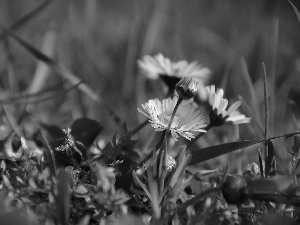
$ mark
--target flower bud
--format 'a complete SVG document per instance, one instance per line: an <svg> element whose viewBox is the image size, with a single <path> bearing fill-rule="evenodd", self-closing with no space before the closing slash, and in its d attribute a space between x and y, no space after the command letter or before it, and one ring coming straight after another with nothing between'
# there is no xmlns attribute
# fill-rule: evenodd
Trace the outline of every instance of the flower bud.
<svg viewBox="0 0 300 225"><path fill-rule="evenodd" d="M183 100L187 100L193 98L197 93L197 82L192 78L187 78L183 77L176 85L175 88L178 94Z"/></svg>
<svg viewBox="0 0 300 225"><path fill-rule="evenodd" d="M171 172L176 166L176 161L173 157L168 154L167 153L166 160L166 170L167 172Z"/></svg>

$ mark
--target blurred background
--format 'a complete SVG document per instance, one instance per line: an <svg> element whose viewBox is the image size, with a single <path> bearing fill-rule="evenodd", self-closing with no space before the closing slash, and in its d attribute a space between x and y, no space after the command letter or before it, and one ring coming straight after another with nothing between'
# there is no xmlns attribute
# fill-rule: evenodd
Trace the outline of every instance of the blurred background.
<svg viewBox="0 0 300 225"><path fill-rule="evenodd" d="M240 110L248 116L255 117L252 123L238 127L228 126L214 129L197 144L201 147L242 139L263 139L264 115L263 62L268 76L268 94L270 115L269 126L270 137L299 130L300 102L300 24L290 2L281 0L229 0L225 1L209 0L152 0L103 1L95 0L51 0L47 1L35 0L0 0L0 23L30 45L48 56L79 79L97 94L99 102L94 101L47 65L38 60L21 45L0 30L0 86L1 114L0 122L2 139L10 131L10 126L18 127L28 136L40 122L54 124L66 129L74 119L85 116L102 122L105 129L102 135L110 140L112 136L119 128L105 108L110 107L131 130L146 119L135 109L151 98L161 98L159 81L148 81L138 71L137 60L146 54L151 55L161 53L174 61L184 59L191 61L196 60L213 71L209 84L224 88L226 97L232 102L242 98L248 105L248 109L244 104ZM239 169L251 161L257 161L257 145L254 150L236 153L213 161L213 165L222 164L229 159L233 163L238 159ZM275 142L279 165L282 170L287 169L285 164L288 154L281 140ZM142 140L137 144L141 147L153 130L149 126L135 137ZM300 2L293 0L293 4L299 8Z"/></svg>

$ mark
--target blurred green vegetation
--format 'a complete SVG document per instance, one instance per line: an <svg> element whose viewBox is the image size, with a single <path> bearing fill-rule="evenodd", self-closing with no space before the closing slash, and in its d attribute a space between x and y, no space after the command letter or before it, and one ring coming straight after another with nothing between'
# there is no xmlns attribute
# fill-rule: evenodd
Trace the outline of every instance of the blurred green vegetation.
<svg viewBox="0 0 300 225"><path fill-rule="evenodd" d="M140 1L136 0L118 1L79 0L65 1L54 0L26 23L12 30L20 37L58 62L81 79L122 119L126 122L128 128L132 129L145 119L135 109L149 99L162 96L156 81L148 81L138 73L136 61L145 54L153 55L160 52L173 60L185 59L189 61L196 60L213 71L210 83L225 89L226 97L234 102L241 95L259 122L264 127L263 63L265 63L269 89L270 129L270 136L284 134L299 129L300 103L300 82L299 78L300 66L300 25L294 12L288 1L276 0L258 0L254 1L240 0L219 1L215 0L168 0ZM101 104L96 103L77 89L66 92L70 84L36 60L15 41L2 35L0 46L0 97L7 115L28 133L40 122L55 124L66 128L74 119L85 116L101 121L105 126L104 134L110 139L118 128ZM199 145L204 146L241 139L260 139L264 136L254 121L251 125L243 125L239 128L227 126L221 129L214 129L213 133L206 136ZM35 0L0 0L0 22L4 27L8 28L42 2ZM10 98L39 91L47 91L51 97L47 100L30 103L27 97L17 101ZM257 161L257 150L247 154L235 153L230 160L241 160L246 163L252 160ZM276 152L281 166L286 164L287 153L279 140L276 144ZM139 135L142 144L153 130L149 127ZM1 116L1 124L8 125L7 116ZM243 106L243 112L249 116L249 111ZM300 7L299 3L294 0L295 7Z"/></svg>

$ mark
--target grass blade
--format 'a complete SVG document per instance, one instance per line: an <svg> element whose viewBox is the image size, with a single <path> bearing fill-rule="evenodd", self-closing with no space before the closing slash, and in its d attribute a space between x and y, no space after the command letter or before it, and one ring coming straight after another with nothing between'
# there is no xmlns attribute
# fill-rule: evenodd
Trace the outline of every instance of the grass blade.
<svg viewBox="0 0 300 225"><path fill-rule="evenodd" d="M247 114L251 117L253 122L257 125L259 131L262 135L263 136L265 132L264 131L263 127L260 121L256 116L253 111L252 111L250 107L241 95L239 95L238 98L242 101L242 105L245 107Z"/></svg>
<svg viewBox="0 0 300 225"><path fill-rule="evenodd" d="M30 94L35 93L42 90L45 85L47 81L47 79L50 75L50 68L41 61L40 60L38 64L37 64L35 72L31 83L28 89L28 93ZM55 55L56 35L56 31L52 28L50 28L50 30L46 32L43 42L42 47L42 52L46 55L51 58Z"/></svg>
<svg viewBox="0 0 300 225"><path fill-rule="evenodd" d="M243 79L244 87L247 87L247 93L248 101L251 106L252 110L254 111L254 115L260 119L258 109L257 96L255 92L249 71L245 58L241 58L240 62L241 66L241 74Z"/></svg>
<svg viewBox="0 0 300 225"><path fill-rule="evenodd" d="M259 163L260 173L263 179L264 177L264 169L263 162L260 150L259 151L258 155L259 157Z"/></svg>
<svg viewBox="0 0 300 225"><path fill-rule="evenodd" d="M46 64L61 76L69 81L73 85L77 84L82 81L74 75L74 74L67 70L64 66L60 66L53 60L38 50L22 39L13 33L12 31L8 30L0 24L0 28L5 31L5 34L11 37L16 41L35 57L38 60L42 61ZM78 86L79 91L80 90L89 97L93 100L99 103L103 102L102 101L98 95L93 91L84 83Z"/></svg>
<svg viewBox="0 0 300 225"><path fill-rule="evenodd" d="M150 193L146 187L145 184L144 185L142 181L141 181L136 173L136 172L131 173L133 174L133 177L134 179L140 186L145 192L146 193L150 200L152 200L152 197Z"/></svg>
<svg viewBox="0 0 300 225"><path fill-rule="evenodd" d="M221 189L218 187L214 188L211 188L204 191L197 195L191 199L185 202L179 207L178 212L179 215L183 214L187 207L191 205L195 205L197 203L202 200L209 195L210 195L219 191Z"/></svg>
<svg viewBox="0 0 300 225"><path fill-rule="evenodd" d="M294 4L290 1L289 2L291 5L296 15L299 22L300 24L300 12L299 11Z"/></svg>
<svg viewBox="0 0 300 225"><path fill-rule="evenodd" d="M28 13L24 15L20 18L14 23L10 26L9 25L9 30L14 30L19 28L24 25L37 15L40 13L48 6L54 1L52 0L46 0L42 2L38 5L38 6ZM6 35L5 32L0 34L0 40L1 42Z"/></svg>
<svg viewBox="0 0 300 225"><path fill-rule="evenodd" d="M193 165L210 159L217 157L230 152L234 151L251 146L252 145L259 143L261 141L255 140L245 140L247 141L242 141L234 142L223 144L218 145L192 151L191 151L187 154L191 154L191 159L189 165Z"/></svg>
<svg viewBox="0 0 300 225"><path fill-rule="evenodd" d="M274 115L275 111L275 91L276 71L276 63L278 47L279 29L279 20L278 18L274 18L272 22L272 28L271 51L271 64L269 72L270 76L269 82L270 86L270 99L269 106L270 112L269 110L270 115L269 128L269 134L270 132L272 136L276 133L274 131L275 123L275 119Z"/></svg>
<svg viewBox="0 0 300 225"><path fill-rule="evenodd" d="M261 140L246 140L235 142L226 143L201 149L193 150L187 153L191 155L191 160L189 164L189 166L220 156L224 154L245 148L253 145L256 144L280 138L283 138L296 135L300 133L300 131L298 131L291 133L272 137L265 140L266 139Z"/></svg>
<svg viewBox="0 0 300 225"><path fill-rule="evenodd" d="M43 131L41 130L39 130L39 133L42 138L43 141L45 146L46 146L46 155L48 160L50 172L52 178L55 177L56 177L56 164L53 150L49 142L46 138L46 136L45 136Z"/></svg>
<svg viewBox="0 0 300 225"><path fill-rule="evenodd" d="M64 170L60 170L57 177L57 183L58 181L57 187L58 195L57 193L56 203L57 213L59 224L64 225L68 225L69 223L69 203L70 199L69 186L69 174L68 172Z"/></svg>

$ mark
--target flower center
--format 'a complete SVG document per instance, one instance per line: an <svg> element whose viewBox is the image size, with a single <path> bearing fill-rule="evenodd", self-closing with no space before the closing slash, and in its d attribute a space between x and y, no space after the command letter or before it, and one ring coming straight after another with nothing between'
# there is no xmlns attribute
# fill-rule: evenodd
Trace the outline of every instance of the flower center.
<svg viewBox="0 0 300 225"><path fill-rule="evenodd" d="M158 117L163 124L167 127L169 123L171 118L172 112L162 112ZM180 123L181 117L180 115L176 113L174 117L172 122L171 127L172 128L178 127Z"/></svg>

